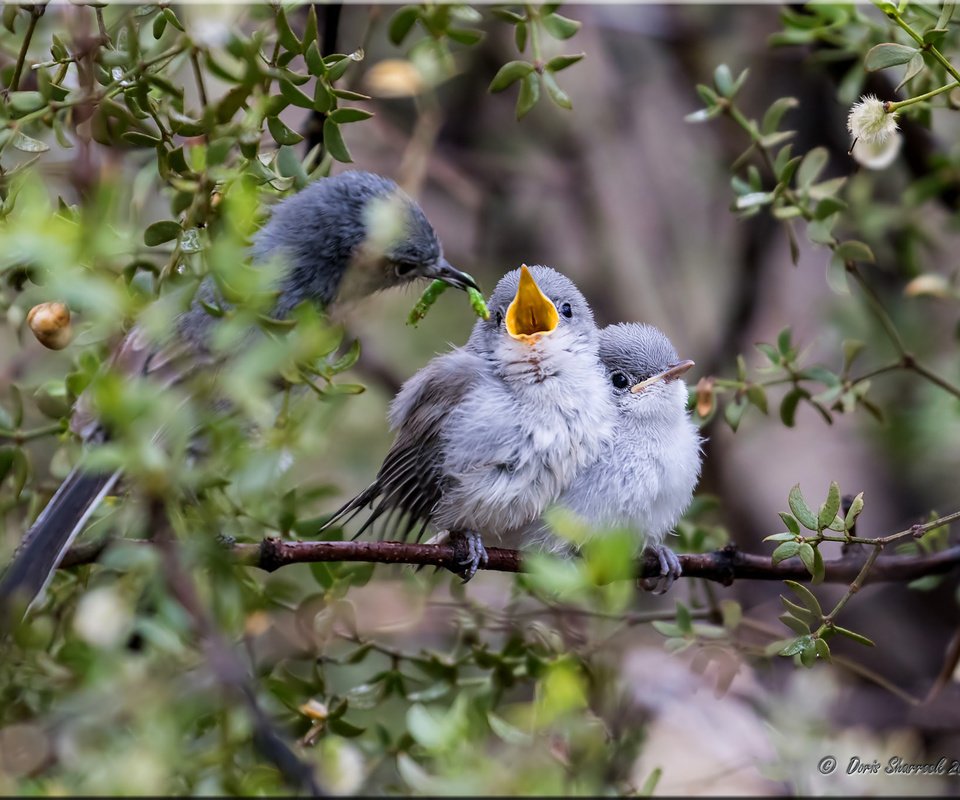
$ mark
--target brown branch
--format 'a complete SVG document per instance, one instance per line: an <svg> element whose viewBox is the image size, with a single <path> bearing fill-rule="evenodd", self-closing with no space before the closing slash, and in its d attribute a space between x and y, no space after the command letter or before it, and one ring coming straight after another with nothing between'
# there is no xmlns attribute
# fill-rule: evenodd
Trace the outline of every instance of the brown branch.
<svg viewBox="0 0 960 800"><path fill-rule="evenodd" d="M289 564L350 561L434 566L459 571L454 548L444 544L409 544L397 542L286 542L276 538L268 538L257 544L236 544L231 548L240 563L271 572ZM679 555L685 578L706 578L729 586L736 580L784 580L809 581L811 576L801 562L793 559L773 565L770 556L743 553L731 545L712 553ZM960 545L935 554L916 557L890 556L877 558L865 582L904 582L928 575L945 573L960 565ZM849 583L857 578L865 563L865 558L846 557L826 563L825 583ZM524 571L521 551L488 547L488 563L483 569L513 573ZM647 553L638 560L636 574L638 578L659 576L660 566L655 554Z"/></svg>
<svg viewBox="0 0 960 800"><path fill-rule="evenodd" d="M412 544L397 542L344 542L340 541L290 542L270 537L259 543L231 544L228 549L239 564L271 572L296 563L355 562L436 566L456 572L459 568L454 547L444 544ZM679 556L685 578L701 578L729 585L738 580L784 580L809 581L811 576L799 559L789 559L774 566L769 556L741 552L732 544L720 550L705 554L684 554ZM934 554L919 556L879 556L864 582L908 582L924 576L947 573L960 565L960 544ZM863 569L866 558L846 556L826 563L825 582L850 584ZM515 573L524 571L522 551L487 547L489 562L481 569ZM95 562L110 542L103 541L73 547L65 556L60 566L64 568ZM636 577L656 577L659 573L659 562L653 554L645 553L637 562Z"/></svg>

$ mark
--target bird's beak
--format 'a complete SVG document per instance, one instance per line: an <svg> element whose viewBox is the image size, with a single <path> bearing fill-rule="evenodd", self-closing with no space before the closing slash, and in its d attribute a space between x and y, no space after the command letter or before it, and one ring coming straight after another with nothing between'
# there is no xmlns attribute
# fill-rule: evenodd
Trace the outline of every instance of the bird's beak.
<svg viewBox="0 0 960 800"><path fill-rule="evenodd" d="M696 363L691 360L683 360L667 369L644 380L631 387L631 392L635 394L643 391L650 386L660 381L667 382L680 377L692 368Z"/></svg>
<svg viewBox="0 0 960 800"><path fill-rule="evenodd" d="M505 325L510 337L533 344L542 336L550 334L555 330L559 322L559 315L553 302L543 294L525 264L520 267L520 278L517 292L506 313Z"/></svg>
<svg viewBox="0 0 960 800"><path fill-rule="evenodd" d="M471 288L479 291L479 287L473 278L468 274L453 267L445 258L441 258L437 263L429 277L440 280L454 287L464 290Z"/></svg>

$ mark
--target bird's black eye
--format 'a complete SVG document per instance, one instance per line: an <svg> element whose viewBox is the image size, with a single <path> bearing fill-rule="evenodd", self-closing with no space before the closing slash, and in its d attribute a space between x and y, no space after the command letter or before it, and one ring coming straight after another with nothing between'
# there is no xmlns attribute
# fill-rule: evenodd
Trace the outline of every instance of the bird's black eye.
<svg viewBox="0 0 960 800"><path fill-rule="evenodd" d="M568 318L572 318L573 312L571 305L567 301L560 306L560 312L564 317Z"/></svg>
<svg viewBox="0 0 960 800"><path fill-rule="evenodd" d="M395 272L398 277L404 277L410 275L417 267L417 263L406 261L405 261L395 263Z"/></svg>
<svg viewBox="0 0 960 800"><path fill-rule="evenodd" d="M495 317L496 326L498 327L502 324L503 318L503 314L499 311L497 311Z"/></svg>
<svg viewBox="0 0 960 800"><path fill-rule="evenodd" d="M630 384L630 380L626 375L620 372L612 373L611 379L613 386L618 389L626 389Z"/></svg>

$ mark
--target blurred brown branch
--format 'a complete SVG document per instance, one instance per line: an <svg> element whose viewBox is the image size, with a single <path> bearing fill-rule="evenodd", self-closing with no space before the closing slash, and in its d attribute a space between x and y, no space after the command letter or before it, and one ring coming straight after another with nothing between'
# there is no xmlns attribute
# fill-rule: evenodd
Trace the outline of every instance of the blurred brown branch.
<svg viewBox="0 0 960 800"><path fill-rule="evenodd" d="M160 552L162 569L167 586L189 617L207 658L209 666L225 694L246 706L250 715L254 742L261 755L274 765L291 788L298 791L306 791L309 796L321 796L325 794L317 782L311 765L299 758L285 741L261 708L245 667L218 630L203 602L191 575L182 562L162 504L158 499L151 503L151 516L152 543Z"/></svg>

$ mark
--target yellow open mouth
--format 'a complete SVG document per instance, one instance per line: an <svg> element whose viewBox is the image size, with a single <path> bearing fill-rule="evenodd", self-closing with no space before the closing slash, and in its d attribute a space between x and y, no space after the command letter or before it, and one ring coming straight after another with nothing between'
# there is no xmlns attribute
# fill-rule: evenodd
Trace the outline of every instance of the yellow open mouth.
<svg viewBox="0 0 960 800"><path fill-rule="evenodd" d="M543 294L525 264L520 267L520 279L517 292L506 313L505 326L510 336L516 339L532 343L538 340L541 336L550 334L555 330L559 322L559 315L552 301Z"/></svg>

